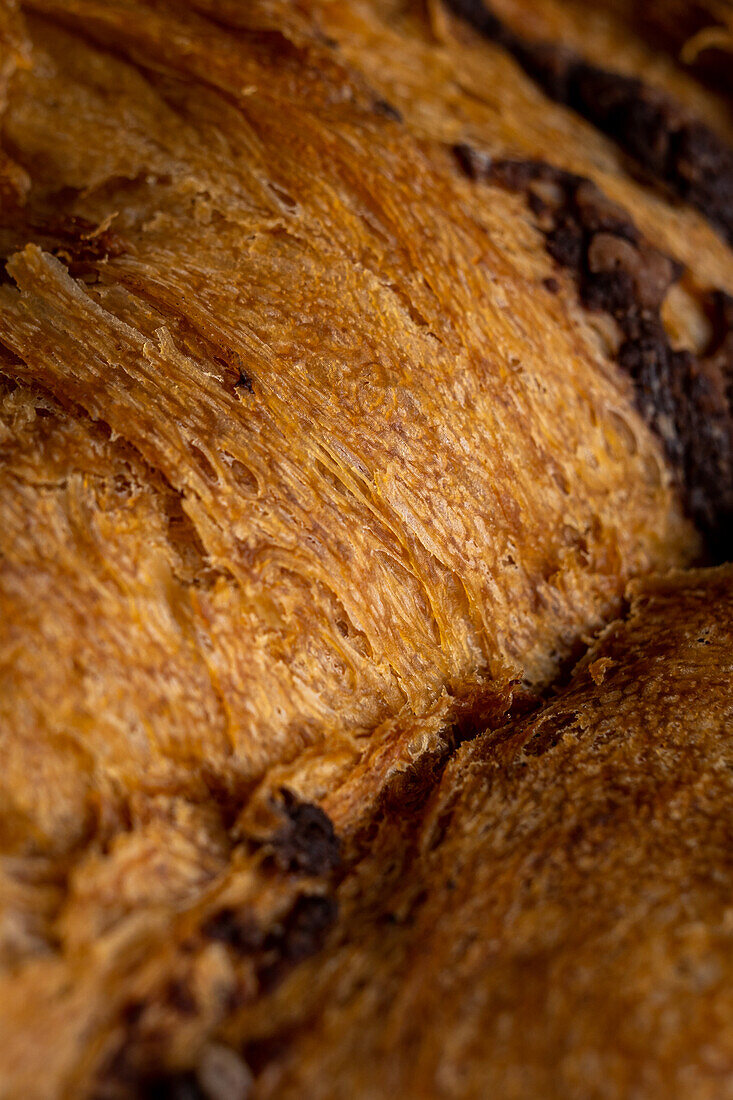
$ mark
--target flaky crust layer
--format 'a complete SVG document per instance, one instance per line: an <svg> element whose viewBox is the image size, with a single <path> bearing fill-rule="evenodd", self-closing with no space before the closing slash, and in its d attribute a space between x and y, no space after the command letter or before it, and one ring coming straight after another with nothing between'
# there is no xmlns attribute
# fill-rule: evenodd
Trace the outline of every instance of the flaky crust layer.
<svg viewBox="0 0 733 1100"><path fill-rule="evenodd" d="M387 866L405 866L422 813L409 814L412 783L434 783L459 742L518 717L620 609L630 580L690 563L703 547L669 443L686 389L664 381L652 416L622 358L618 310L588 307L576 272L553 257L537 198L464 172L455 145L492 159L544 162L599 194L595 209L622 209L626 238L667 273L654 312L672 365L684 362L701 418L711 408L722 470L729 445L727 379L733 346L709 308L733 292L732 256L718 224L694 203L673 203L664 181L639 178L620 143L544 91L508 50L449 5L205 0L30 0L0 5L0 245L6 268L0 294L0 1096L137 1096L148 1081L210 1063L249 1081L234 1050L250 1044L267 1082L306 1079L316 1061L267 1069L258 1041L280 1026L270 991L326 941L368 838L391 805L388 851L365 892L379 911ZM729 141L724 101L639 43L627 26L549 4L532 5L531 35L562 35L598 63L613 45L635 73L651 59L658 88ZM496 5L507 27L518 25L522 4ZM638 292L626 304L649 319Z"/></svg>

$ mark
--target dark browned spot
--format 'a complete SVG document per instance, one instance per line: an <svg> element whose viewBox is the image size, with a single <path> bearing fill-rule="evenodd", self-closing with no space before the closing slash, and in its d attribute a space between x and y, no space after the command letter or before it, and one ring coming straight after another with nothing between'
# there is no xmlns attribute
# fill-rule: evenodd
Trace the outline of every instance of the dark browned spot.
<svg viewBox="0 0 733 1100"><path fill-rule="evenodd" d="M206 939L221 942L230 947L239 954L252 954L262 946L264 935L249 912L229 907L225 907L207 919L201 930Z"/></svg>
<svg viewBox="0 0 733 1100"><path fill-rule="evenodd" d="M282 794L282 809L287 821L270 842L278 865L284 870L310 875L327 875L336 869L340 860L340 843L330 819L322 809L316 805L299 799L291 791L283 789Z"/></svg>
<svg viewBox="0 0 733 1100"><path fill-rule="evenodd" d="M265 992L277 985L293 966L320 950L339 912L335 901L331 895L305 894L296 898L289 911L265 930L258 927L251 912L229 906L210 916L201 927L201 935L206 939L223 943L239 955L251 957L260 991ZM133 1002L121 1013L126 1035L118 1048L106 1059L98 1078L100 1100L104 1096L117 1094L174 1100L199 1100L204 1096L194 1072L160 1072L167 1056L165 1042L166 1036L155 1022L155 1014L147 1021L144 1002ZM199 1010L193 993L186 983L175 980L169 982L163 993L164 1001L182 1015L193 1015ZM232 1011L243 1002L232 1000Z"/></svg>
<svg viewBox="0 0 733 1100"><path fill-rule="evenodd" d="M193 1071L185 1072L152 1077L140 1083L139 1092L140 1100L209 1100L201 1088Z"/></svg>
<svg viewBox="0 0 733 1100"><path fill-rule="evenodd" d="M382 99L377 99L374 103L373 108L376 113L389 120L402 123L403 119L402 113L393 105L386 100Z"/></svg>
<svg viewBox="0 0 733 1100"><path fill-rule="evenodd" d="M263 990L272 989L292 966L314 954L323 946L328 931L336 920L338 909L335 900L330 896L304 895L299 898L283 923L271 931L265 942L265 957L258 973Z"/></svg>
<svg viewBox="0 0 733 1100"><path fill-rule="evenodd" d="M574 110L613 140L652 177L669 187L703 214L729 242L733 244L733 152L716 132L694 117L665 93L639 79L591 65L565 46L559 44L527 41L504 24L479 0L446 0L447 6L480 33L508 51L532 79L554 100Z"/></svg>
<svg viewBox="0 0 733 1100"><path fill-rule="evenodd" d="M187 1016L196 1015L198 1006L192 988L187 982L181 979L174 979L169 983L167 991L166 999L169 1005L182 1015Z"/></svg>
<svg viewBox="0 0 733 1100"><path fill-rule="evenodd" d="M240 370L238 379L234 384L236 388L244 390L252 395L254 392L252 381L248 375L244 371Z"/></svg>
<svg viewBox="0 0 733 1100"><path fill-rule="evenodd" d="M692 518L706 537L712 556L725 559L733 536L733 299L719 291L712 294L707 302L715 336L703 356L672 348L659 313L668 289L681 275L682 267L644 239L625 210L608 199L591 181L540 161L491 160L464 146L457 150L459 164L475 179L482 178L507 189L524 193L554 262L572 273L581 301L589 310L606 312L616 321L620 336L617 362L634 380L637 405L648 424L661 438Z"/></svg>
<svg viewBox="0 0 733 1100"><path fill-rule="evenodd" d="M0 217L0 255L7 257L23 248L29 243L33 243L60 259L67 267L72 277L83 278L96 273L98 264L110 258L115 258L130 250L127 241L110 227L101 230L85 219L72 215L53 217L26 209L5 210Z"/></svg>

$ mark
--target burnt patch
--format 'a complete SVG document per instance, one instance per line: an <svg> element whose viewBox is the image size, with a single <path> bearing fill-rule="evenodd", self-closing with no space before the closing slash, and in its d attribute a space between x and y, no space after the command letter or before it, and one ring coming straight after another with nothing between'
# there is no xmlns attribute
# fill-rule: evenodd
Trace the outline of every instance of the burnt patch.
<svg viewBox="0 0 733 1100"><path fill-rule="evenodd" d="M338 867L340 860L340 843L330 819L324 811L316 805L299 799L291 791L284 789L282 793L282 810L286 823L275 833L268 845L273 851L276 862L281 869L307 875L328 875Z"/></svg>
<svg viewBox="0 0 733 1100"><path fill-rule="evenodd" d="M248 907L225 906L208 917L201 927L201 935L205 940L223 943L239 957L251 959L256 973L264 988L271 988L290 967L319 949L327 930L336 918L337 907L332 895L334 874L340 865L340 842L329 817L319 806L301 799L287 789L282 789L279 798L272 808L282 823L275 831L259 837L248 836L244 839L252 851L261 850L264 856L263 871L320 877L324 888L318 892L299 894L286 914L271 924L262 925Z"/></svg>
<svg viewBox="0 0 733 1100"><path fill-rule="evenodd" d="M733 244L733 152L716 132L693 116L665 93L639 79L589 64L567 47L554 43L526 41L504 24L479 0L446 0L447 6L480 33L508 51L525 71L550 98L574 110L609 137L651 177L668 187L703 214L728 242Z"/></svg>
<svg viewBox="0 0 733 1100"><path fill-rule="evenodd" d="M280 926L270 932L264 945L263 960L257 972L263 992L272 989L293 966L319 951L324 944L328 932L335 922L338 914L337 902L330 896L316 895L303 895L298 898L294 906Z"/></svg>
<svg viewBox="0 0 733 1100"><path fill-rule="evenodd" d="M256 993L268 993L299 963L320 950L338 915L337 903L330 894L302 894L296 898L284 915L266 928L260 928L248 910L226 907L209 917L200 928L201 939L223 943L242 959L248 958L257 981ZM158 1100L198 1100L205 1097L195 1072L160 1072L169 1057L170 1031L156 1023L157 1011L146 1017L147 1003L136 1001L126 1006L120 1015L125 1032L124 1042L105 1060L97 1079L99 1097L111 1095L133 1095ZM199 1010L193 992L186 982L173 979L162 990L163 1003L181 1016L193 1017ZM229 1008L233 1012L251 999L251 991L239 999L233 990ZM157 1007L162 1001L154 997L149 1004Z"/></svg>
<svg viewBox="0 0 733 1100"><path fill-rule="evenodd" d="M509 30L490 10L481 0L446 0L447 7L471 25L478 32L504 46L508 46L514 37Z"/></svg>
<svg viewBox="0 0 733 1100"><path fill-rule="evenodd" d="M286 921L282 933L275 934L275 945L284 960L291 962L301 961L313 954L322 946L327 932L336 920L338 909L335 901L331 896L314 895L304 895L299 898Z"/></svg>
<svg viewBox="0 0 733 1100"><path fill-rule="evenodd" d="M258 1078L270 1062L280 1059L292 1046L295 1039L299 1032L298 1027L283 1027L274 1034L262 1037L245 1044L241 1053L247 1065L255 1078Z"/></svg>
<svg viewBox="0 0 733 1100"><path fill-rule="evenodd" d="M264 934L248 911L225 907L207 919L202 926L201 931L205 939L223 943L234 950L237 954L246 955L254 954L263 944Z"/></svg>
<svg viewBox="0 0 733 1100"><path fill-rule="evenodd" d="M669 287L682 276L682 267L644 239L625 210L607 198L591 181L539 161L490 160L463 146L457 152L459 163L475 179L481 178L512 191L523 193L545 239L546 249L558 265L572 273L581 301L588 310L609 313L619 328L618 364L634 381L637 407L648 424L660 437L686 503L687 510L705 536L712 558L722 559L728 554L733 532L733 298L718 291L710 295L708 304L714 335L709 348L701 356L671 347L659 313Z"/></svg>
<svg viewBox="0 0 733 1100"><path fill-rule="evenodd" d="M137 1025L141 1018L145 1008L144 1001L134 1000L125 1005L121 1012L122 1019L126 1026L133 1027Z"/></svg>

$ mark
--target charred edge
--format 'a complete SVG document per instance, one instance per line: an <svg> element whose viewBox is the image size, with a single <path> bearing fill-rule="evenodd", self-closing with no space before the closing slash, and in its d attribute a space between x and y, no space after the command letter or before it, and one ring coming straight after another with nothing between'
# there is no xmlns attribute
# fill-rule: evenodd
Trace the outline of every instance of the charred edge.
<svg viewBox="0 0 733 1100"><path fill-rule="evenodd" d="M350 841L350 862L353 867L373 845L382 828L393 844L398 836L399 857L395 859L394 875L418 855L417 840L429 800L437 789L445 767L459 745L478 736L491 721L508 721L510 714L521 718L535 706L535 700L523 692L507 690L505 694L478 699L471 695L457 702L457 718L454 726L445 732L445 743L441 748L423 755L409 768L392 776L379 797L379 802L366 827ZM319 950L337 916L336 903L329 897L303 897L279 932L267 938L279 958L259 975L263 989L270 988L296 962ZM257 1079L268 1064L288 1048L295 1032L286 1029L247 1045L242 1052L246 1062ZM427 895L421 891L408 912L397 917L392 911L379 917L387 923L410 922Z"/></svg>
<svg viewBox="0 0 733 1100"><path fill-rule="evenodd" d="M712 343L701 356L671 347L659 313L668 289L682 274L681 266L645 241L625 210L606 198L592 182L539 161L489 161L463 146L457 159L475 177L482 177L509 190L523 193L545 238L547 250L559 266L572 272L581 301L589 310L606 312L615 319L621 336L616 361L633 378L638 409L662 441L684 497L687 510L705 536L712 558L725 558L733 540L733 299L722 292L714 292L707 303L713 329Z"/></svg>
<svg viewBox="0 0 733 1100"><path fill-rule="evenodd" d="M308 875L327 875L335 871L340 862L340 843L330 819L322 809L314 804L300 800L290 790L282 789L282 808L287 822L275 835L270 842L277 863L281 869Z"/></svg>
<svg viewBox="0 0 733 1100"><path fill-rule="evenodd" d="M493 15L480 0L446 0L448 7L483 35L507 50L525 71L553 100L571 108L612 139L650 175L665 184L702 213L729 243L733 245L733 152L711 128L690 116L666 94L636 78L609 71L587 63L567 48L553 43L533 43L523 40Z"/></svg>

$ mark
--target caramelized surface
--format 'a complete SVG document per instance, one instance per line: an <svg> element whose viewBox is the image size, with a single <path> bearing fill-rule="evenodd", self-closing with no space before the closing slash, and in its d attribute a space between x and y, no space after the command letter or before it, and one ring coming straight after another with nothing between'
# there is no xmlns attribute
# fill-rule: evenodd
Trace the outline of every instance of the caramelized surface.
<svg viewBox="0 0 733 1100"><path fill-rule="evenodd" d="M0 289L0 845L0 1096L133 1095L152 1070L186 1068L292 966L320 945L334 916L335 866L282 857L281 840L294 826L289 795L326 807L347 860L402 771L439 760L480 722L499 726L528 693L540 691L618 609L630 578L688 563L700 550L659 443L637 413L632 385L612 361L602 320L582 310L518 197L463 179L449 146L467 140L488 153L538 157L589 176L630 210L652 242L689 266L684 284L668 294L664 319L680 346L704 347L710 335L701 297L712 286L733 291L730 252L700 215L632 178L616 147L567 110L547 102L510 59L433 5L418 5L146 0L32 0L0 6L0 244L8 272ZM720 102L670 69L659 81L722 129ZM251 1032L233 1023L240 1047Z"/></svg>
<svg viewBox="0 0 733 1100"><path fill-rule="evenodd" d="M273 1009L258 1014L259 1054L266 1061L256 1096L557 1097L727 1097L733 1068L733 930L730 902L733 879L733 666L733 569L725 567L635 585L628 618L611 626L585 656L564 691L526 720L480 736L456 754L396 867L390 818L338 890L343 912L327 956L311 959L280 990Z"/></svg>

